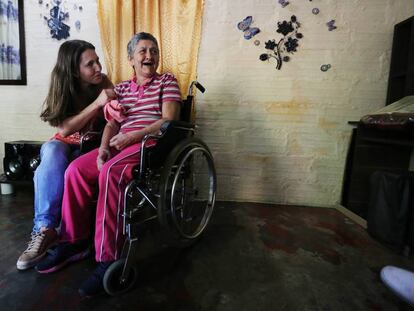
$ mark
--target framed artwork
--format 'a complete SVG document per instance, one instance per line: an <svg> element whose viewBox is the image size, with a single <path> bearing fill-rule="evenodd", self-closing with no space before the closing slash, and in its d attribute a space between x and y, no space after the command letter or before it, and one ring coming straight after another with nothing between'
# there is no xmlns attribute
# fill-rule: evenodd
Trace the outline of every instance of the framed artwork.
<svg viewBox="0 0 414 311"><path fill-rule="evenodd" d="M24 29L24 21L23 0L0 0L0 85L27 85L26 68L26 61Z"/></svg>

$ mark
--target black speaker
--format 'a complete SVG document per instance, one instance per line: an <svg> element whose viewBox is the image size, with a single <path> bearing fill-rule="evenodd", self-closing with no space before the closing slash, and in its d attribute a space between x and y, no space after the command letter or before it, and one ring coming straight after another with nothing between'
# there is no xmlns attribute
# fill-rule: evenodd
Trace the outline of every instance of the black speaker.
<svg viewBox="0 0 414 311"><path fill-rule="evenodd" d="M3 164L4 172L6 176L7 180L14 181L32 180L34 172L40 163L40 151L41 145L45 142L39 141L26 141L23 140L19 141L5 142L5 156L3 160Z"/></svg>

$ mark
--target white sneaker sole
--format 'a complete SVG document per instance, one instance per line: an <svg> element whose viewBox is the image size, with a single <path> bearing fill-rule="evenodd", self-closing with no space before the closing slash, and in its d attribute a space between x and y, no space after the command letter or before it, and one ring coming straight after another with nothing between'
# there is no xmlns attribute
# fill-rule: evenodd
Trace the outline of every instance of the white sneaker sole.
<svg viewBox="0 0 414 311"><path fill-rule="evenodd" d="M414 307L414 273L397 267L391 266L385 266L381 271L380 275L383 282L393 293L410 305Z"/></svg>
<svg viewBox="0 0 414 311"><path fill-rule="evenodd" d="M18 260L16 264L16 268L21 271L26 270L35 266L45 255L47 251L46 249L46 251L37 257L29 261L20 261Z"/></svg>
<svg viewBox="0 0 414 311"><path fill-rule="evenodd" d="M43 253L29 261L22 261L18 260L16 264L16 268L21 271L26 270L35 266L46 254L48 250L57 244L57 239L53 242L49 245L49 246Z"/></svg>

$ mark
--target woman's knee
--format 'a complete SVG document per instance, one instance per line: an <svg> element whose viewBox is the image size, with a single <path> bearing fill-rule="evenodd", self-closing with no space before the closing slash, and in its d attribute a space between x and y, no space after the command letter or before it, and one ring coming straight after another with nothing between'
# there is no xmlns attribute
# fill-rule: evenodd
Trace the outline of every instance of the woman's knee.
<svg viewBox="0 0 414 311"><path fill-rule="evenodd" d="M83 180L87 180L94 183L98 176L99 171L92 166L97 164L93 161L94 155L88 154L81 156L71 162L68 166L65 172L65 180L70 179L77 179L79 178Z"/></svg>
<svg viewBox="0 0 414 311"><path fill-rule="evenodd" d="M79 157L78 159L76 159L69 164L65 172L65 179L74 177L75 176L82 172L84 170L83 165L84 167L84 163L81 161L79 161Z"/></svg>
<svg viewBox="0 0 414 311"><path fill-rule="evenodd" d="M106 180L108 176L109 178L110 172L110 165L108 165L108 162L103 164L99 172L99 184L102 185L106 184Z"/></svg>
<svg viewBox="0 0 414 311"><path fill-rule="evenodd" d="M120 175L116 168L114 168L112 164L108 162L102 166L100 171L99 174L99 182L100 188L102 187L106 187L107 183L111 184L115 183L117 184L119 179L119 175Z"/></svg>
<svg viewBox="0 0 414 311"><path fill-rule="evenodd" d="M70 146L65 143L58 140L50 140L42 145L40 153L41 159L41 161L57 161L59 162L63 160L67 162L69 157L70 151Z"/></svg>
<svg viewBox="0 0 414 311"><path fill-rule="evenodd" d="M46 180L55 176L60 176L61 179L68 165L69 161L69 146L64 143L55 140L51 140L43 144L41 148L40 154L41 160L40 164L35 171L35 180L39 177Z"/></svg>
<svg viewBox="0 0 414 311"><path fill-rule="evenodd" d="M128 184L131 179L130 177L130 173L128 170L128 165L122 168L117 167L110 163L105 163L102 167L99 173L99 185L100 189L104 189L110 185L114 185L117 187L124 187Z"/></svg>

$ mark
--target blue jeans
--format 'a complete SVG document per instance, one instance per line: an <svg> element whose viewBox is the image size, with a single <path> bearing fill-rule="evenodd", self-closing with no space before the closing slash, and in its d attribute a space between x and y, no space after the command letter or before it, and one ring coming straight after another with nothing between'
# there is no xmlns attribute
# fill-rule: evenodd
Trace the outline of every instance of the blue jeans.
<svg viewBox="0 0 414 311"><path fill-rule="evenodd" d="M64 175L65 171L72 159L76 158L79 154L79 149L77 146L69 145L58 140L50 140L42 145L40 152L41 161L34 175L34 226L33 231L38 232L41 227L54 228L59 227L61 216L61 208L64 186Z"/></svg>

